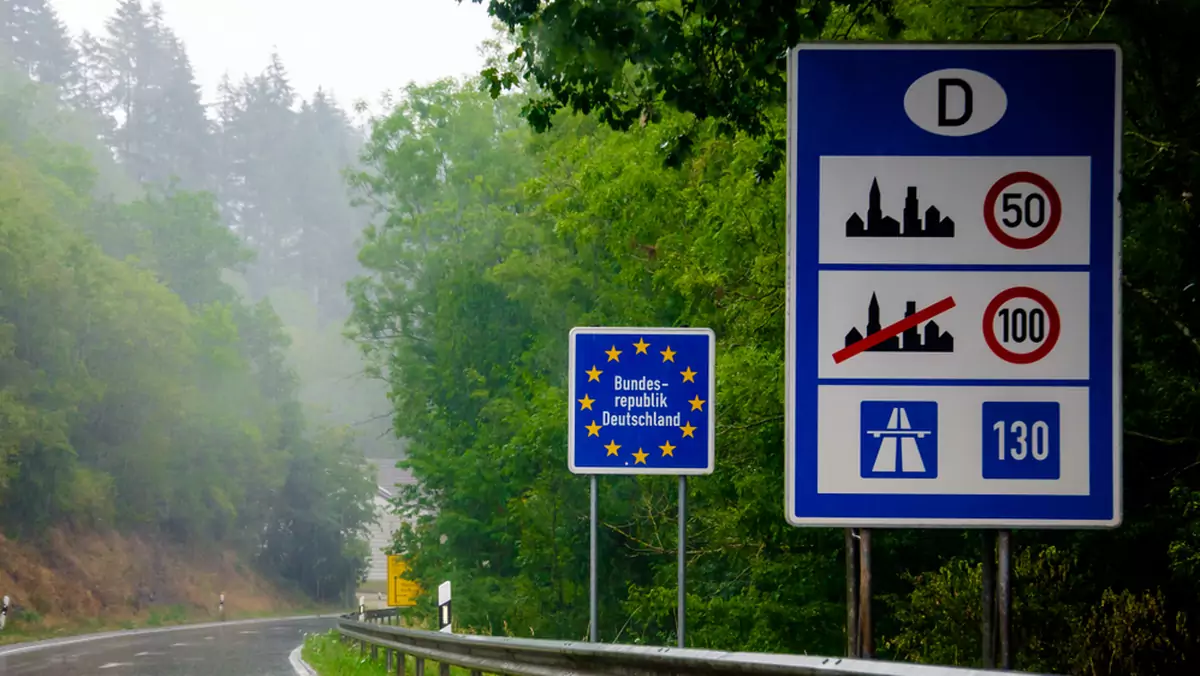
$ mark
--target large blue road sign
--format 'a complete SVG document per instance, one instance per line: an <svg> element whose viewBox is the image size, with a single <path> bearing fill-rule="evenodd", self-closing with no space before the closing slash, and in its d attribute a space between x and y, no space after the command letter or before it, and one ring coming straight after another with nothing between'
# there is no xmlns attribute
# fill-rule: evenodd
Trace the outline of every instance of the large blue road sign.
<svg viewBox="0 0 1200 676"><path fill-rule="evenodd" d="M569 469L577 474L655 474L688 475L709 474L714 470L715 338L710 329L675 328L576 327L570 332L569 421Z"/></svg>
<svg viewBox="0 0 1200 676"><path fill-rule="evenodd" d="M789 299L787 373L786 517L794 525L1043 527L1117 526L1121 520L1120 461L1119 171L1121 120L1121 54L1111 45L921 45L818 43L799 46L789 54Z"/></svg>

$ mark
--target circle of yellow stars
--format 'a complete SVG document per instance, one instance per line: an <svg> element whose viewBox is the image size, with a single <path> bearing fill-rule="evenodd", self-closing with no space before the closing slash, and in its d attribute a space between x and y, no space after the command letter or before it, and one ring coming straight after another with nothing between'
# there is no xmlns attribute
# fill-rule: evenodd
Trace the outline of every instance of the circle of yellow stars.
<svg viewBox="0 0 1200 676"><path fill-rule="evenodd" d="M640 336L638 342L631 344L635 349L635 356L641 354L649 355L648 349L651 345ZM608 357L607 362L619 362L624 350L618 350L615 343L605 353ZM600 382L600 376L603 372L594 363L590 369L583 372L588 375L588 382ZM663 362L675 363L674 358L677 353L668 344L665 350L659 351ZM695 383L694 378L697 374L690 366L679 372L682 377L682 383ZM706 401L695 395L693 399L688 401L692 412L699 411L703 412ZM658 447L662 453L662 457L673 457L673 452L677 447L668 440ZM697 428L691 425L689 420L679 427L683 437L693 438ZM619 456L618 450L622 447L612 440L602 448L606 448L606 457ZM585 391L584 398L576 400L580 403L580 411L592 409L592 404L596 402ZM599 431L604 427L593 421L584 428L588 430L588 437L600 437ZM646 464L646 458L650 456L639 447L636 453L632 453L634 464Z"/></svg>

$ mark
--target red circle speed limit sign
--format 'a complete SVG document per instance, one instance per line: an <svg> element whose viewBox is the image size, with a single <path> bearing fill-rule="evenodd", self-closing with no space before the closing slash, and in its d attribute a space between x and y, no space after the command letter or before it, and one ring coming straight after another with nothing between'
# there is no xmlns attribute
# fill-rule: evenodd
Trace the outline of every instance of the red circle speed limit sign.
<svg viewBox="0 0 1200 676"><path fill-rule="evenodd" d="M990 233L1001 243L1013 249L1028 250L1041 245L1051 238L1059 226L1062 215L1061 198L1051 182L1039 174L1026 171L1009 173L997 181L987 193L983 208L985 223Z"/></svg>
<svg viewBox="0 0 1200 676"><path fill-rule="evenodd" d="M996 296L988 305L983 315L982 329L986 343L993 353L1005 361L1015 364L1031 364L1047 356L1055 347L1061 332L1061 321L1057 308L1046 294L1034 288L1020 286L1007 289Z"/></svg>

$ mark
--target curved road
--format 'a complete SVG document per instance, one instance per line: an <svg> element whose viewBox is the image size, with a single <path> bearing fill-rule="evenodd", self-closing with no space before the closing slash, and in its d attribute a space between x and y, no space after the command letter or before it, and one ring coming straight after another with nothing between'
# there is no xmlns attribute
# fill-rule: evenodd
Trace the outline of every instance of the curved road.
<svg viewBox="0 0 1200 676"><path fill-rule="evenodd" d="M335 625L334 616L271 620L255 620L147 630L137 630L0 647L0 674L7 676L296 676L296 671L289 660L289 654L301 644L305 634L326 631Z"/></svg>

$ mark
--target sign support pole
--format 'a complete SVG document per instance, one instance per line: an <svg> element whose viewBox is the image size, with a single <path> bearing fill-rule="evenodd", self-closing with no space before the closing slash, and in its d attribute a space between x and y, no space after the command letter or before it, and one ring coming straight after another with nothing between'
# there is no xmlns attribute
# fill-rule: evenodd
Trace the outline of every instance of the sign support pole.
<svg viewBox="0 0 1200 676"><path fill-rule="evenodd" d="M598 589L597 566L597 529L598 507L598 487L597 476L593 474L590 478L590 543L589 564L590 568L589 591L589 642L598 642Z"/></svg>
<svg viewBox="0 0 1200 676"><path fill-rule="evenodd" d="M1011 624L1012 596L1012 565L1011 530L1001 530L998 536L999 563L998 570L999 657L1000 669L1008 670L1012 668Z"/></svg>
<svg viewBox="0 0 1200 676"><path fill-rule="evenodd" d="M872 603L871 547L871 529L864 528L859 531L860 574L859 607L860 628L859 632L860 644L860 658L874 658L873 632L871 607Z"/></svg>
<svg viewBox="0 0 1200 676"><path fill-rule="evenodd" d="M677 629L678 647L685 649L686 586L686 505L687 483L686 476L680 475L678 479L678 547L677 570L677 606Z"/></svg>
<svg viewBox="0 0 1200 676"><path fill-rule="evenodd" d="M996 535L994 531L984 529L981 533L982 546L981 593L981 616L982 662L984 668L995 668L995 634L996 598Z"/></svg>
<svg viewBox="0 0 1200 676"><path fill-rule="evenodd" d="M859 592L858 546L856 529L846 527L845 532L846 582L846 611L847 657L856 658L860 656L858 611L859 601Z"/></svg>

